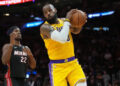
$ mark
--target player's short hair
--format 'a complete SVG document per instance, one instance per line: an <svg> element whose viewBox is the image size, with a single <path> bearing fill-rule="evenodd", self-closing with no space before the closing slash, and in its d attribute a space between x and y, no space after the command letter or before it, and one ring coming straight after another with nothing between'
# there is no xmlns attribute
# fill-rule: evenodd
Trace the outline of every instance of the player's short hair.
<svg viewBox="0 0 120 86"><path fill-rule="evenodd" d="M44 7L50 5L51 5L55 8L54 4L50 3L46 3L42 6Z"/></svg>
<svg viewBox="0 0 120 86"><path fill-rule="evenodd" d="M7 32L8 37L15 29L20 28L17 26L13 26L9 28Z"/></svg>

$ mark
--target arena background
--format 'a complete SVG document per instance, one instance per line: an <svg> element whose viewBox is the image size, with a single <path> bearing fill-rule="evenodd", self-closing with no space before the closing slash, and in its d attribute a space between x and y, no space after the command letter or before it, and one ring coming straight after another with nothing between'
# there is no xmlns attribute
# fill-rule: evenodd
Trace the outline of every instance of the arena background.
<svg viewBox="0 0 120 86"><path fill-rule="evenodd" d="M0 59L1 59L2 49L2 47L4 44L9 42L9 38L6 34L7 29L11 26L16 25L20 27L22 31L23 38L22 40L22 44L27 45L31 48L32 51L37 62L37 66L35 70L32 70L28 69L28 71L26 75L28 82L31 86L50 86L49 79L48 68L48 64L49 60L47 54L44 44L39 34L39 28L42 22L44 22L40 19L43 18L42 10L42 6L47 3L51 3L55 5L58 10L58 17L65 17L66 13L71 9L76 8L85 11L88 15L88 21L86 25L84 26L82 31L77 35L73 35L75 47L76 58L78 58L80 63L82 66L84 70L87 77L88 86L120 86L120 0L32 0L34 1L18 4L12 5L8 4L3 6L0 5ZM0 86L3 86L3 82L5 71L6 73L7 68L6 66L2 64L1 60L0 61ZM98 14L103 12L109 12L109 11L114 13L103 16ZM6 1L4 0L0 0L1 1Z"/></svg>

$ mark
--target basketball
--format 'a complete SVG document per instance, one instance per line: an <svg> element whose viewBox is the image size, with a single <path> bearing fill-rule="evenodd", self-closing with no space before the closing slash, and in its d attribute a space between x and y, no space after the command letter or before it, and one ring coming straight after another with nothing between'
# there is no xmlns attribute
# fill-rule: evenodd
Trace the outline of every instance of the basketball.
<svg viewBox="0 0 120 86"><path fill-rule="evenodd" d="M85 13L86 12L84 12L80 10L76 10L76 12L72 13L70 18L70 22L72 26L73 27L77 27L75 28L79 27L82 27L86 22L87 17Z"/></svg>

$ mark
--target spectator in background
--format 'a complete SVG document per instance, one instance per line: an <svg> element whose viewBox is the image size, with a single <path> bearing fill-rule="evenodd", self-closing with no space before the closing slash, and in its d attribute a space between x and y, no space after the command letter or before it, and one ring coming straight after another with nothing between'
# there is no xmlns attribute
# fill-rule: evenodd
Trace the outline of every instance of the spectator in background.
<svg viewBox="0 0 120 86"><path fill-rule="evenodd" d="M88 86L96 86L95 78L92 74L92 76L88 78Z"/></svg>
<svg viewBox="0 0 120 86"><path fill-rule="evenodd" d="M110 52L108 51L110 50L107 50L104 56L105 59L108 60L112 58L112 56Z"/></svg>
<svg viewBox="0 0 120 86"><path fill-rule="evenodd" d="M101 72L100 74L99 72L96 77L96 86L104 86L104 82L102 76Z"/></svg>
<svg viewBox="0 0 120 86"><path fill-rule="evenodd" d="M102 77L103 77L104 82L104 86L108 86L110 81L110 76L106 71L102 72L104 73Z"/></svg>

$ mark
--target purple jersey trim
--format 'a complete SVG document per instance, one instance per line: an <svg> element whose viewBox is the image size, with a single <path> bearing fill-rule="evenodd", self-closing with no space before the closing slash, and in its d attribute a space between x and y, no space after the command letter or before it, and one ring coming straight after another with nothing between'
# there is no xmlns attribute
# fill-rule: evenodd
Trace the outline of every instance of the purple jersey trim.
<svg viewBox="0 0 120 86"><path fill-rule="evenodd" d="M50 60L50 63L62 63L69 62L75 59L74 55L73 57L67 58L67 59L55 60Z"/></svg>

